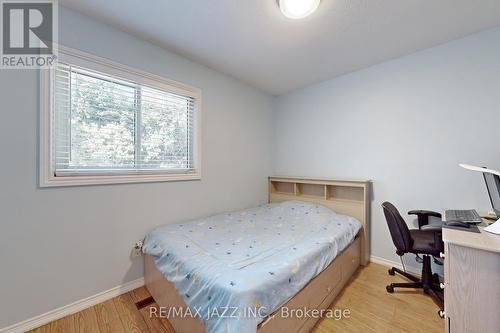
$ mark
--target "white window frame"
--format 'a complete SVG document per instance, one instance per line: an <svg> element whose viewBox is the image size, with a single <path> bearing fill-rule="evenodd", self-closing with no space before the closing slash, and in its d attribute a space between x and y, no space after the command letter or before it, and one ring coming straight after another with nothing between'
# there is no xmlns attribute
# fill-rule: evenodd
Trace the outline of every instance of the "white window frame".
<svg viewBox="0 0 500 333"><path fill-rule="evenodd" d="M200 89L193 87L146 72L139 70L87 53L58 45L59 52L58 57L59 61L124 79L165 91L193 97L195 101L194 106L194 136L193 148L194 170L187 173L174 173L167 171L154 171L150 173L139 173L123 174L111 172L107 174L77 175L55 175L55 164L53 138L54 101L53 86L54 68L40 70L40 116L39 181L40 187L49 187L112 184L197 180L201 180L201 111L202 95Z"/></svg>

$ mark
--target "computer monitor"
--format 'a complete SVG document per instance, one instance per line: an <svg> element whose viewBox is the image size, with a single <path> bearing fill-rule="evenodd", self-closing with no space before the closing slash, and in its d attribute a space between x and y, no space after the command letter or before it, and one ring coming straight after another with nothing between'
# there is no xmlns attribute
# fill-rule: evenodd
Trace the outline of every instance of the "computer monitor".
<svg viewBox="0 0 500 333"><path fill-rule="evenodd" d="M483 176L485 180L492 207L497 216L497 218L500 218L500 177L497 175L490 173L486 173L486 171L483 175Z"/></svg>

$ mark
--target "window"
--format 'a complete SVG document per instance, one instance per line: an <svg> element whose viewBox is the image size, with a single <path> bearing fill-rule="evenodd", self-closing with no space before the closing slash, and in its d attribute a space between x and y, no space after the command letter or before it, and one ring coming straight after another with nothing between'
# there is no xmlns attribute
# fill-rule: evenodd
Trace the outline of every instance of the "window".
<svg viewBox="0 0 500 333"><path fill-rule="evenodd" d="M92 56L61 47L57 66L42 75L42 86L43 108L42 113L41 186L81 185L192 179L200 179L199 110L201 95L198 90Z"/></svg>

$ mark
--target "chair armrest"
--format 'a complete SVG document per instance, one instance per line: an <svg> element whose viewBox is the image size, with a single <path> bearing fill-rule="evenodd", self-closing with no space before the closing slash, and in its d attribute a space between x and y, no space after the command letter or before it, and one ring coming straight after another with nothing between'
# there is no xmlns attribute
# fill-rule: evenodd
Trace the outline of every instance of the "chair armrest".
<svg viewBox="0 0 500 333"><path fill-rule="evenodd" d="M410 215L417 215L418 219L418 225L420 230L424 225L428 225L429 223L429 217L431 216L439 218L441 218L441 214L437 212L425 210L412 210L407 213Z"/></svg>
<svg viewBox="0 0 500 333"><path fill-rule="evenodd" d="M427 225L423 225L420 229L420 230L425 231L441 231L442 229L442 225L438 224L429 224Z"/></svg>
<svg viewBox="0 0 500 333"><path fill-rule="evenodd" d="M439 213L434 211L422 210L412 210L408 212L409 215L426 216L431 216L439 218L440 218L443 216Z"/></svg>

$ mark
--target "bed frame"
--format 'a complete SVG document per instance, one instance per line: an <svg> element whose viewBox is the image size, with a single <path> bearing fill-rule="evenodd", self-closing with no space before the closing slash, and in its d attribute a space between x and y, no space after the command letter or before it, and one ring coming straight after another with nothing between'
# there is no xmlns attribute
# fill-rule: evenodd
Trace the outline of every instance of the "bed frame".
<svg viewBox="0 0 500 333"><path fill-rule="evenodd" d="M280 202L290 200L299 200L321 204L339 213L355 217L363 224L362 228L352 243L338 255L332 263L321 273L312 280L283 306L289 309L327 309L360 265L366 265L369 260L370 190L370 181L362 180L321 179L313 178L284 177L269 177L269 202ZM187 307L183 299L177 292L173 284L164 278L162 274L156 267L152 256L145 255L145 280L146 286L158 305L162 307ZM281 318L281 309L278 309L258 326L257 333L291 332L304 333L309 332L318 320L313 318ZM183 318L176 317L168 319L177 333L204 333L204 326L201 320L189 317Z"/></svg>

